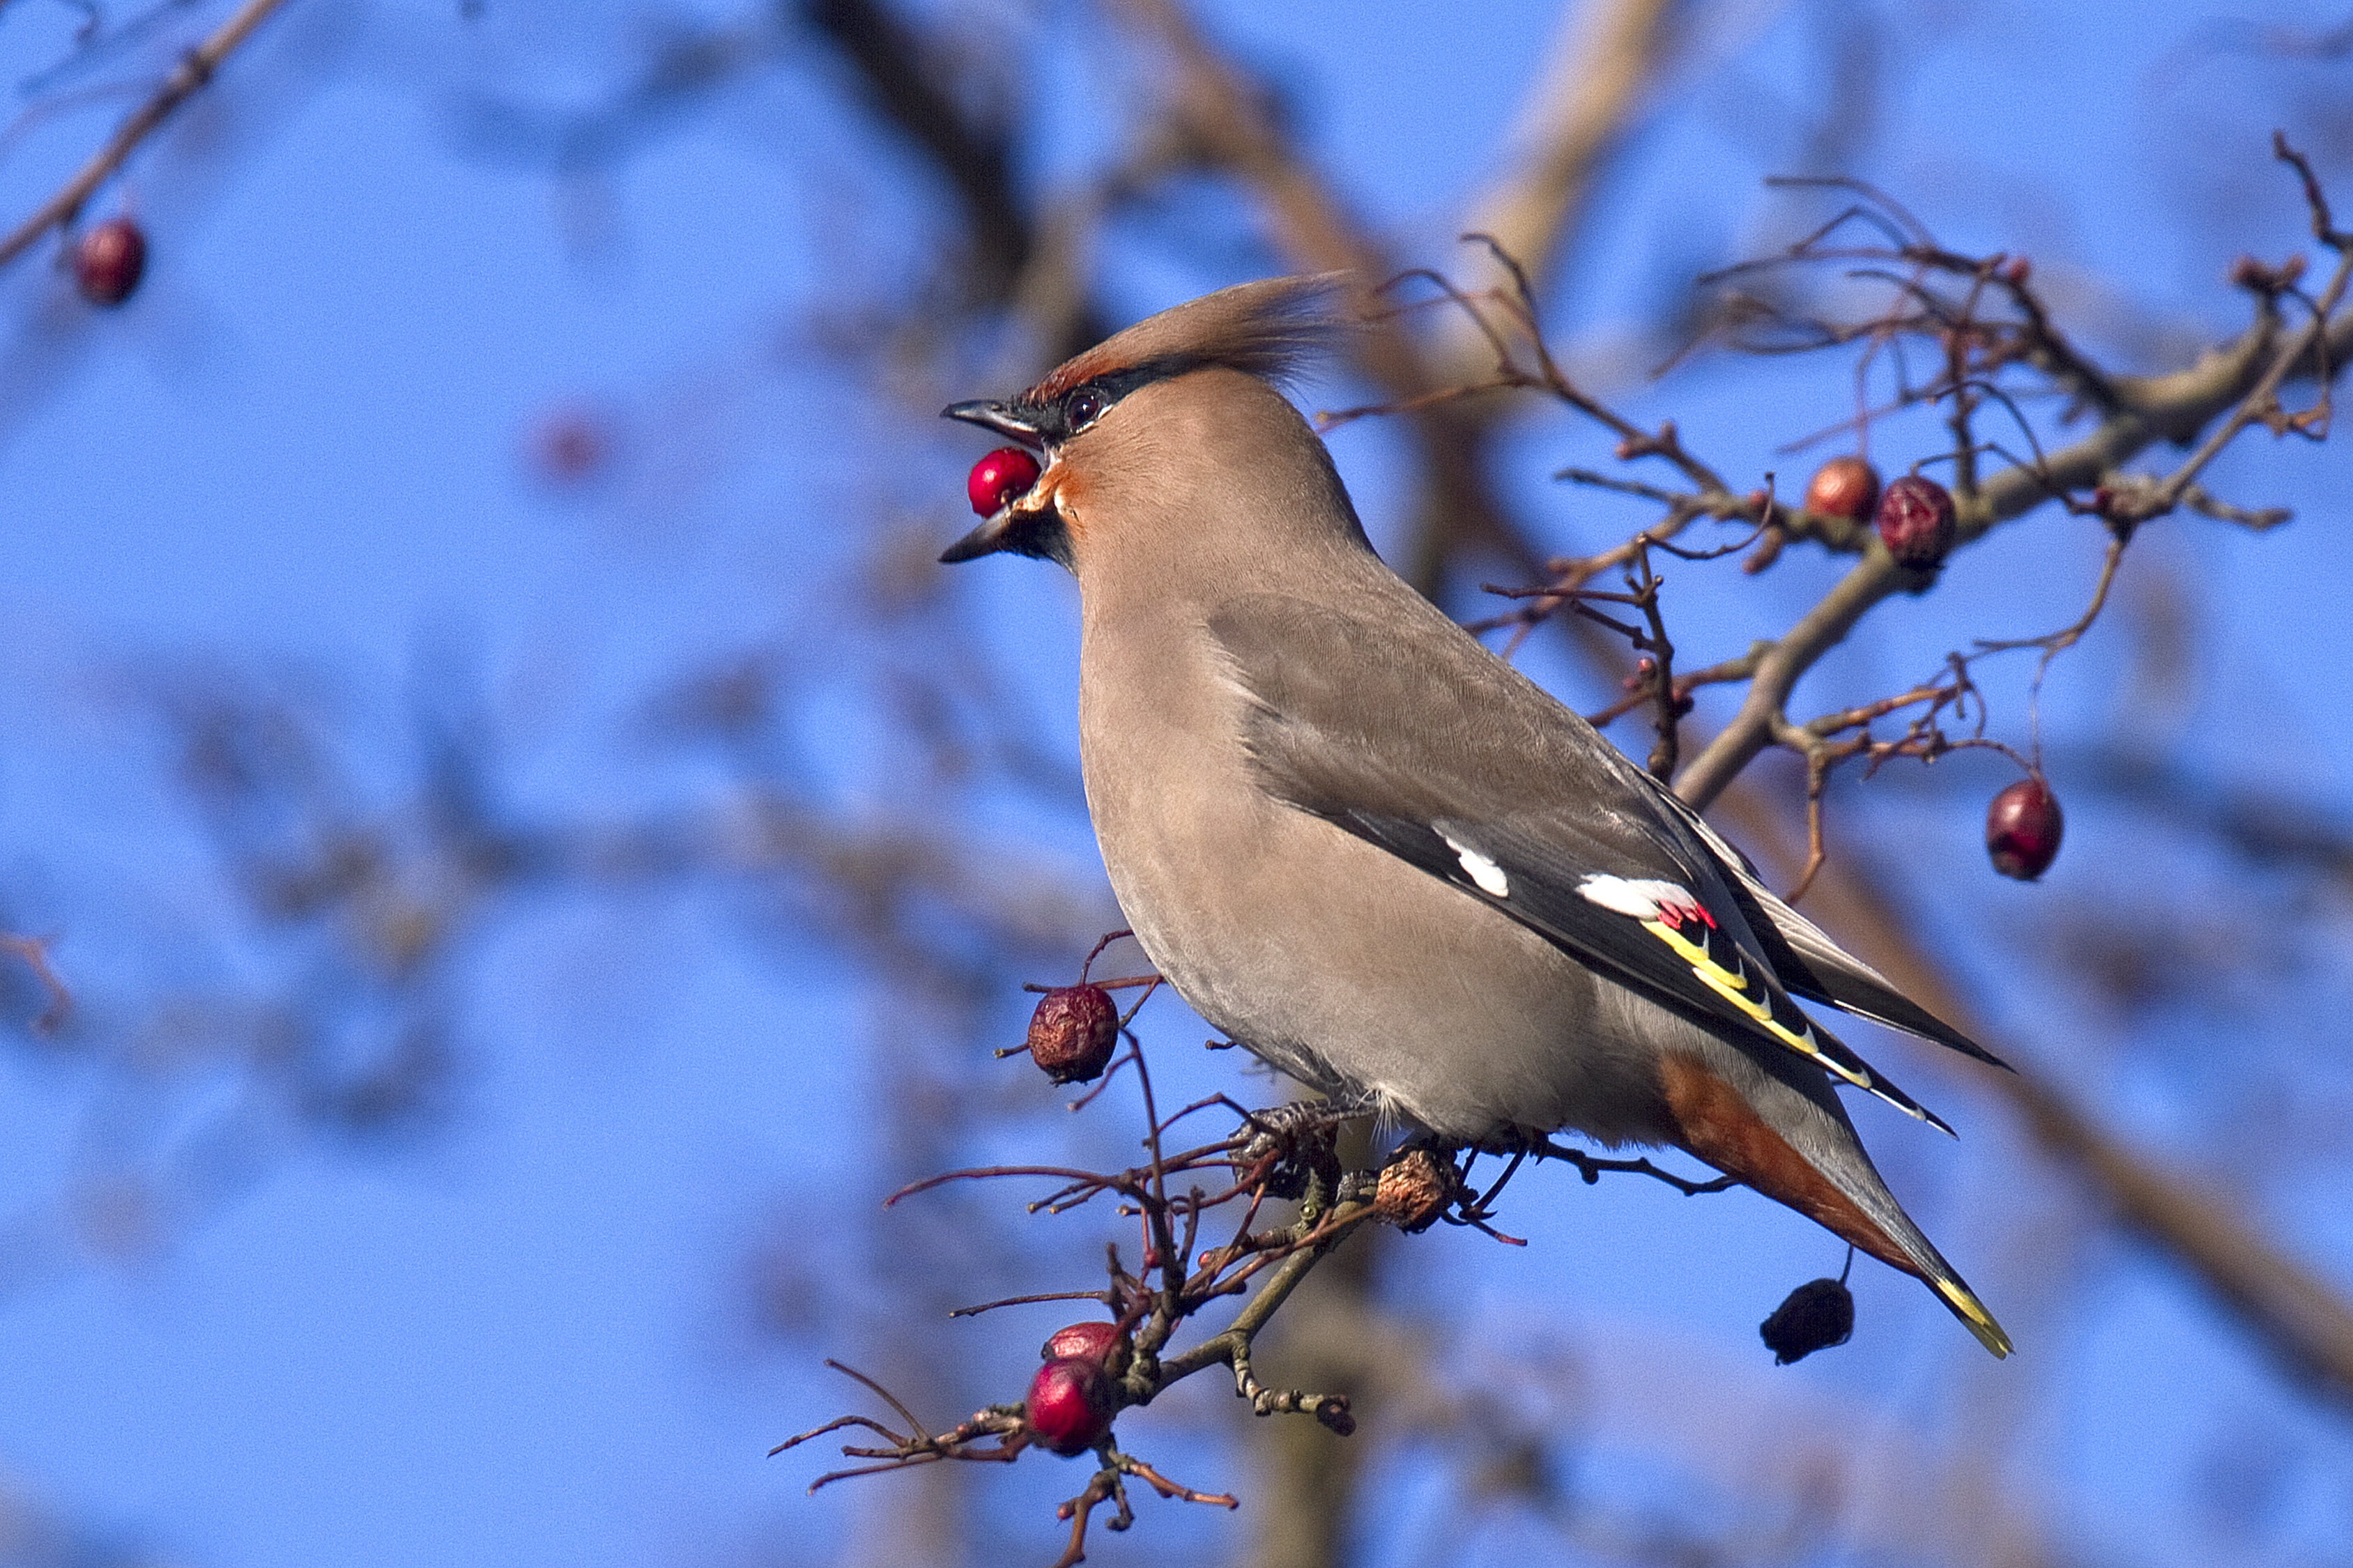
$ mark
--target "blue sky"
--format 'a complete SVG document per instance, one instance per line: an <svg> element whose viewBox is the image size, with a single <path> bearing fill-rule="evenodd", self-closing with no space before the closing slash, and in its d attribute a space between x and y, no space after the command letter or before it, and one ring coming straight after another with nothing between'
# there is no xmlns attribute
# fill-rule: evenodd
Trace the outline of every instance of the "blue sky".
<svg viewBox="0 0 2353 1568"><path fill-rule="evenodd" d="M241 926L138 692L212 666L262 673L332 717L364 797L397 792L419 702L456 668L501 718L515 799L568 812L659 799L698 775L642 741L639 700L686 666L764 637L806 647L814 671L861 645L832 595L861 568L876 517L944 542L960 531L968 440L848 379L815 348L814 304L892 297L933 208L803 58L670 125L593 185L480 152L464 134L476 92L579 102L622 76L654 25L619 7L294 5L100 203L140 213L155 247L148 283L120 312L85 311L40 251L0 276L0 795L10 921L58 937L58 963L101 1008L174 987L258 984L293 961ZM216 1206L113 1254L79 1242L0 1302L0 1483L133 1548L201 1567L834 1561L895 1482L801 1499L817 1465L764 1449L846 1406L823 1332L781 1341L750 1325L748 1259L784 1244L846 1258L828 1215L887 1186L860 1139L890 1080L893 1001L820 939L750 941L727 896L557 897L496 925L458 974L467 1065L453 1112L418 1139L356 1146L288 1126ZM1498 1342L1556 1334L1679 1361L1651 1387L1599 1352L1600 1486L1667 1492L1715 1398L1795 1420L1879 1422L1938 1470L1972 1430L2002 1434L2000 1487L2059 1543L2111 1562L2348 1561L2346 1427L2290 1395L2194 1291L2103 1233L1965 1082L1947 1080L1968 1162L1885 1117L1863 1122L1895 1180L1981 1289L2030 1276L2034 1237L2093 1238L2073 1270L2097 1310L2021 1300L2020 1363L1993 1369L1908 1280L1862 1277L1865 1337L1793 1373L1765 1368L1750 1337L1762 1303L1840 1259L1820 1234L1767 1205L1605 1187L1515 1209L1525 1256L1459 1234L1422 1240L1406 1299L1459 1293ZM2202 7L2083 3L2055 7L1717 5L1599 200L1606 216L1567 264L1555 321L1612 394L1762 470L1789 433L1838 416L1842 371L1643 384L1629 347L1672 264L1704 265L1770 233L1756 189L1823 89L1819 39L1865 16L1883 26L1890 82L1865 171L1958 247L2023 248L2104 345L2136 318L2194 337L2243 319L2220 276L2232 256L2300 245L2304 216L2264 148L2273 123L2304 128L2350 210L2341 65L2253 58ZM1474 27L1407 5L1205 6L1220 35L1292 89L1314 155L1409 260L1449 265L1452 226L1552 31L1549 6L1498 5ZM2234 500L2299 506L2296 526L2262 538L2172 521L2147 555L2202 604L2200 705L2178 744L2217 776L2277 776L2341 812L2350 742L2330 717L2346 644L2345 454L2253 442L2216 471ZM1981 933L2029 926L2052 898L2130 899L2134 855L2094 807L2045 888L1991 886L1955 797L1898 782L1851 817L1922 866L1917 899L1973 946L1990 1015L2045 1040L2124 1036ZM20 1049L0 1057L0 1216L15 1247L123 1149L218 1113L237 1084ZM1932 670L1942 648L2063 624L2088 592L2098 541L2048 517L1972 553L1931 598L1893 605L1821 677L1878 690ZM1050 188L1105 155L1123 50L1087 9L976 7L1053 90L1028 177ZM1068 751L1071 595L1051 574L990 561L953 582L979 636L1031 680L1040 745ZM1108 237L1102 300L1123 318L1219 283L1248 216L1205 196L1193 251L1143 231ZM896 751L860 687L812 676L802 722L828 799L887 813ZM2211 1137L2169 1077L2093 1047L2074 1068L2147 1138L2192 1153ZM2257 1529L2231 1536L2193 1494L2214 1436L2244 1428L2289 1454ZM1535 423L1514 437L1530 498L1596 543L1632 521L1542 480L1603 450L1591 431ZM37 123L0 164L6 213L23 212L103 132L111 100ZM1026 1463L1018 1476L961 1475L1013 1553L1051 1558L1050 1504L1078 1475ZM608 410L621 442L614 473L575 494L533 470L533 432L566 407ZM982 800L974 818L1002 850L1092 890L1082 831L1069 813ZM1796 558L1766 580L1691 601L1723 648L1788 619L1835 568ZM2348 1239L2323 1170L2249 1184L2309 1257L2349 1289ZM2054 733L2096 730L2129 669L2118 644L2090 644L2054 670L2044 701ZM1096 1561L1233 1550L1226 1521L1145 1504L1134 1542L1101 1541ZM0 5L0 79L23 83L59 57L70 6ZM1377 533L1395 522L1384 435L1351 428L1332 443ZM1221 1401L1176 1409L1165 1438L1219 1486ZM1228 1060L1190 1056L1191 1025L1162 1021L1171 1084L1231 1086ZM1047 1321L976 1327L966 1354L1015 1370ZM1398 1551L1444 1531L1404 1486ZM141 79L153 46L83 79ZM1071 1227L1040 1247L1084 1258L1095 1233ZM1058 1136L1037 1095L1013 1130Z"/></svg>

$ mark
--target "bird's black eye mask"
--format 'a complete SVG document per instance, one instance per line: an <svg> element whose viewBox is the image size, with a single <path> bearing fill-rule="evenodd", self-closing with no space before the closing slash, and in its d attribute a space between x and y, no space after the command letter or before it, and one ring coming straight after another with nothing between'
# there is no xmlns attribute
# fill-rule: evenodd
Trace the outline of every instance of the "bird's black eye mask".
<svg viewBox="0 0 2353 1568"><path fill-rule="evenodd" d="M1099 374L1049 399L1035 402L1025 396L1009 405L1009 413L1034 432L1039 443L1050 449L1080 435L1132 392L1144 385L1193 367L1190 362L1168 359Z"/></svg>
<svg viewBox="0 0 2353 1568"><path fill-rule="evenodd" d="M1033 449L1050 451L1079 436L1136 389L1219 362L1195 354L1161 356L1133 366L1106 371L1046 397L1029 392L1009 401L975 400L955 404L943 410L944 416L976 425L1018 441Z"/></svg>

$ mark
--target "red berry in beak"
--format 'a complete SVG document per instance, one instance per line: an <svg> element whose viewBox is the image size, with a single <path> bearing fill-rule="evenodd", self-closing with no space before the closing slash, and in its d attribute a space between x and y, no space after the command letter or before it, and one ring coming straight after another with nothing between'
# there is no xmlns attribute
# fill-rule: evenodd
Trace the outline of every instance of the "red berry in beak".
<svg viewBox="0 0 2353 1568"><path fill-rule="evenodd" d="M1049 1361L1034 1374L1025 1404L1025 1419L1038 1441L1056 1454L1070 1458L1092 1447L1108 1434L1113 1412L1113 1397L1110 1383L1095 1362L1087 1358L1069 1357Z"/></svg>
<svg viewBox="0 0 2353 1568"><path fill-rule="evenodd" d="M143 272L147 246L141 229L129 217L118 216L102 221L82 233L75 247L73 263L77 287L85 299L94 304L110 307L121 304L136 289Z"/></svg>
<svg viewBox="0 0 2353 1568"><path fill-rule="evenodd" d="M1953 545L1956 531L1955 507L1949 493L1939 483L1917 475L1903 475L1888 483L1879 501L1875 529L1895 562L1913 570L1936 566Z"/></svg>
<svg viewBox="0 0 2353 1568"><path fill-rule="evenodd" d="M1026 491L1036 481L1040 470L1036 459L1027 450L1010 446L992 451L979 459L969 472L967 482L968 498L974 512L984 518L993 516L1013 498Z"/></svg>
<svg viewBox="0 0 2353 1568"><path fill-rule="evenodd" d="M2008 878L2031 881L2039 878L2054 860L2063 836L2063 817L2057 800L2041 778L2031 777L2018 781L1999 793L1989 808L1986 829L1987 848L1995 869Z"/></svg>

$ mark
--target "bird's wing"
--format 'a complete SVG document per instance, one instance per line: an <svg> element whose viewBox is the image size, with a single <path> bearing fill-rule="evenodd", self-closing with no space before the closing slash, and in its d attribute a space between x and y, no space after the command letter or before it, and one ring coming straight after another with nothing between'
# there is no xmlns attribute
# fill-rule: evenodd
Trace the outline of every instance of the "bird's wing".
<svg viewBox="0 0 2353 1568"><path fill-rule="evenodd" d="M1941 1044L1978 1060L2010 1070L2007 1062L1898 991L1883 975L1845 949L1745 871L1732 879L1736 897L1743 901L1751 927L1761 935L1778 975L1794 994ZM1672 792L1662 792L1699 826L1705 826Z"/></svg>
<svg viewBox="0 0 2353 1568"><path fill-rule="evenodd" d="M1809 955L1773 919L1771 895L1755 888L1715 837L1572 713L1435 614L1337 611L1287 595L1252 595L1228 603L1208 622L1246 702L1243 742L1264 789L1289 806L1327 820L1508 915L1587 965L1751 1048L1785 1049L1947 1131L1952 1130L1803 1014L1775 971L1774 952ZM1812 994L1826 963L1792 964Z"/></svg>

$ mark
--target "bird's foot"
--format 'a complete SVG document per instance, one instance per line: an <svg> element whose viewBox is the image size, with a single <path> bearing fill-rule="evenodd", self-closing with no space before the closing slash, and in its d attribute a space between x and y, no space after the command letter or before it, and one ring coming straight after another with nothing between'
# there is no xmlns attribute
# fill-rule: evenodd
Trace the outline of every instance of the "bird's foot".
<svg viewBox="0 0 2353 1568"><path fill-rule="evenodd" d="M1268 1197L1301 1200L1315 1206L1341 1198L1344 1176L1335 1149L1339 1126L1375 1109L1368 1100L1294 1101L1242 1114L1252 1133L1240 1152L1243 1163L1264 1169L1259 1184Z"/></svg>
<svg viewBox="0 0 2353 1568"><path fill-rule="evenodd" d="M1281 1136L1303 1131L1328 1131L1352 1120L1382 1113L1383 1107L1376 1096L1361 1091L1306 1100L1297 1100L1269 1108L1243 1112L1247 1121L1263 1134Z"/></svg>

